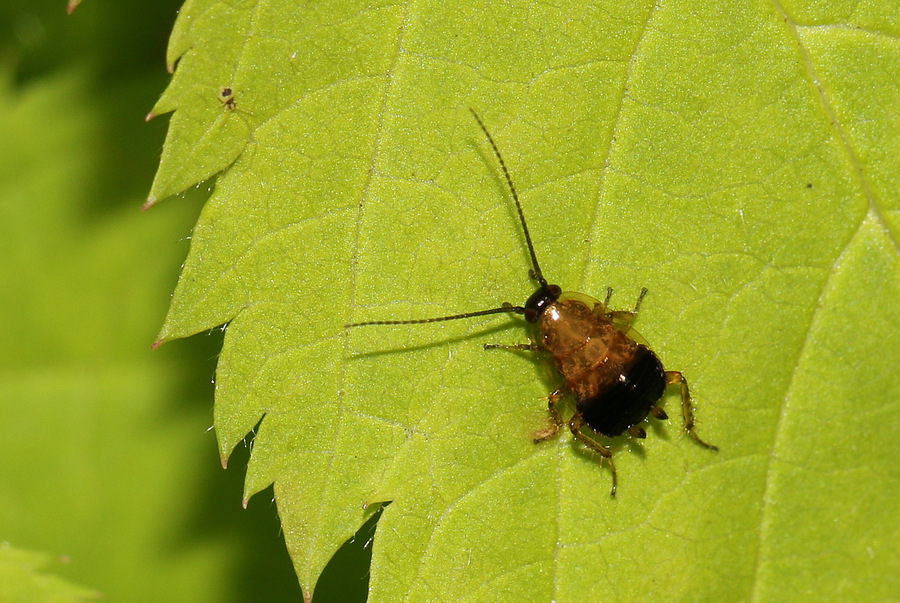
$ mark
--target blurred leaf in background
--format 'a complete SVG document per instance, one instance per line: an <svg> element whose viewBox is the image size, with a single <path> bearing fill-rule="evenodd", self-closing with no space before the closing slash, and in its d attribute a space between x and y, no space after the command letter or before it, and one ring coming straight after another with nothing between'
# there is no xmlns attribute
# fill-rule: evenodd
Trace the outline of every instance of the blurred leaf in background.
<svg viewBox="0 0 900 603"><path fill-rule="evenodd" d="M151 182L166 127L165 118L146 125L143 118L167 83L165 47L179 2L84 3L69 17L61 0L12 1L0 5L0 248L0 414L5 431L0 443L0 538L12 551L37 550L40 557L68 560L42 569L102 594L106 601L219 601L300 599L300 592L285 551L271 495L260 497L246 512L240 508L242 470L222 472L211 433L212 379L221 336L215 333L153 352L149 349L165 311L196 215L207 189L194 190L182 200L143 214L139 210ZM43 600L24 583L14 583L31 595L19 600Z"/></svg>
<svg viewBox="0 0 900 603"><path fill-rule="evenodd" d="M54 562L64 562L67 558L61 557L54 560L50 554L38 553L16 549L5 543L0 546L0 601L7 603L19 602L26 603L50 603L79 602L102 599L101 593L72 584L49 572Z"/></svg>

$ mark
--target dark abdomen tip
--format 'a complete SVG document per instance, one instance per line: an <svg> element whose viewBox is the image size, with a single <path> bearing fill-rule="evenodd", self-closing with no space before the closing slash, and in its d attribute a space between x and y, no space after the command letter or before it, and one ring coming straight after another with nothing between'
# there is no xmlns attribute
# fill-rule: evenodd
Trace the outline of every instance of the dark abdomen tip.
<svg viewBox="0 0 900 603"><path fill-rule="evenodd" d="M611 437L620 435L630 428L643 421L662 396L666 387L665 371L658 357L647 346L639 345L632 363L625 368L613 386L597 396L577 401L577 407L585 421L593 430L602 435Z"/></svg>

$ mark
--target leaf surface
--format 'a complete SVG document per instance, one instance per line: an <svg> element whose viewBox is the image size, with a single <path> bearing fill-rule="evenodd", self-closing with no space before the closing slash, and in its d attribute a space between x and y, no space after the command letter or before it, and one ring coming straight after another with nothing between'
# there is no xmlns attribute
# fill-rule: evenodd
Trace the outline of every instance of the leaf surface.
<svg viewBox="0 0 900 603"><path fill-rule="evenodd" d="M101 593L67 581L46 571L53 566L51 554L16 549L5 544L0 550L0 599L7 602L30 601L37 603L73 603L97 600L102 598Z"/></svg>
<svg viewBox="0 0 900 603"><path fill-rule="evenodd" d="M204 209L160 341L229 323L218 371L215 425L223 460L248 432L256 433L246 484L246 497L273 483L289 550L307 597L331 553L384 501L393 501L378 523L371 575L370 600L808 599L826 595L876 600L895 594L898 524L890 522L900 486L896 467L899 387L891 375L900 347L894 309L900 289L897 234L900 91L892 71L900 58L900 15L892 3L719 5L685 1L666 3L442 4L187 2L169 48L176 76L154 113L175 111L151 200L161 199L217 174L215 193ZM558 385L551 368L519 354L483 351L482 344L523 342L529 335L521 322L497 316L435 324L343 329L353 321L439 316L523 301L531 292L528 255L500 170L466 107L476 108L495 137L517 185L544 273L564 288L601 296L612 285L615 307L631 307L642 285L651 289L636 325L667 365L690 379L703 436L722 448L717 456L679 436L677 399L669 397L670 424L653 424L644 443L618 441L619 499L609 500L609 474L566 436L535 446L530 439L547 424L545 395Z"/></svg>

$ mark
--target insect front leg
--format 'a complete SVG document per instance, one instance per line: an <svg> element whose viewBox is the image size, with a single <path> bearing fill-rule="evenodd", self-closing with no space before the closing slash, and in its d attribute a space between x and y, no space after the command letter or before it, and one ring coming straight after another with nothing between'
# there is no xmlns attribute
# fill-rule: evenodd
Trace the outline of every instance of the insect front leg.
<svg viewBox="0 0 900 603"><path fill-rule="evenodd" d="M608 462L612 475L612 482L611 497L615 497L617 489L617 474L615 466L612 459L613 453L610 447L601 444L592 438L583 433L581 429L586 423L584 419L580 413L576 413L569 422L569 428L575 438L580 442L593 451L601 455L602 459Z"/></svg>
<svg viewBox="0 0 900 603"><path fill-rule="evenodd" d="M695 424L693 414L692 402L687 381L681 372L677 371L665 371L666 385L680 384L684 427L684 431L690 435L695 441L706 448L716 451L718 451L718 447L703 441L694 430Z"/></svg>
<svg viewBox="0 0 900 603"><path fill-rule="evenodd" d="M534 435L533 442L537 444L553 438L557 436L561 427L565 424L558 407L559 402L563 399L564 393L559 388L548 396L548 405L551 421L550 427L543 431L538 432Z"/></svg>

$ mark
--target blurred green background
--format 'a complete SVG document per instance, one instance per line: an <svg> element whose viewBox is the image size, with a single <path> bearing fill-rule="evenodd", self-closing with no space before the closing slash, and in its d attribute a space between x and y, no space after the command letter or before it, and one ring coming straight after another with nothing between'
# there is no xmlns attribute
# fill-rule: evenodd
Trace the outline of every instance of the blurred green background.
<svg viewBox="0 0 900 603"><path fill-rule="evenodd" d="M141 213L166 132L167 115L146 124L143 119L169 81L163 58L179 1L111 3L89 0L67 17L64 0L8 0L0 5L0 408L5 433L0 440L0 541L3 547L48 553L53 562L41 570L101 593L105 601L273 601L302 599L281 535L271 488L253 498L245 511L240 505L247 446L233 454L227 472L221 469L212 430L213 377L222 335L217 331L150 351L188 247L191 228L210 190L207 185ZM341 564L330 566L320 583L316 601L365 599L367 546L373 527L368 525L340 554ZM0 599L12 598L11 590L0 588Z"/></svg>

